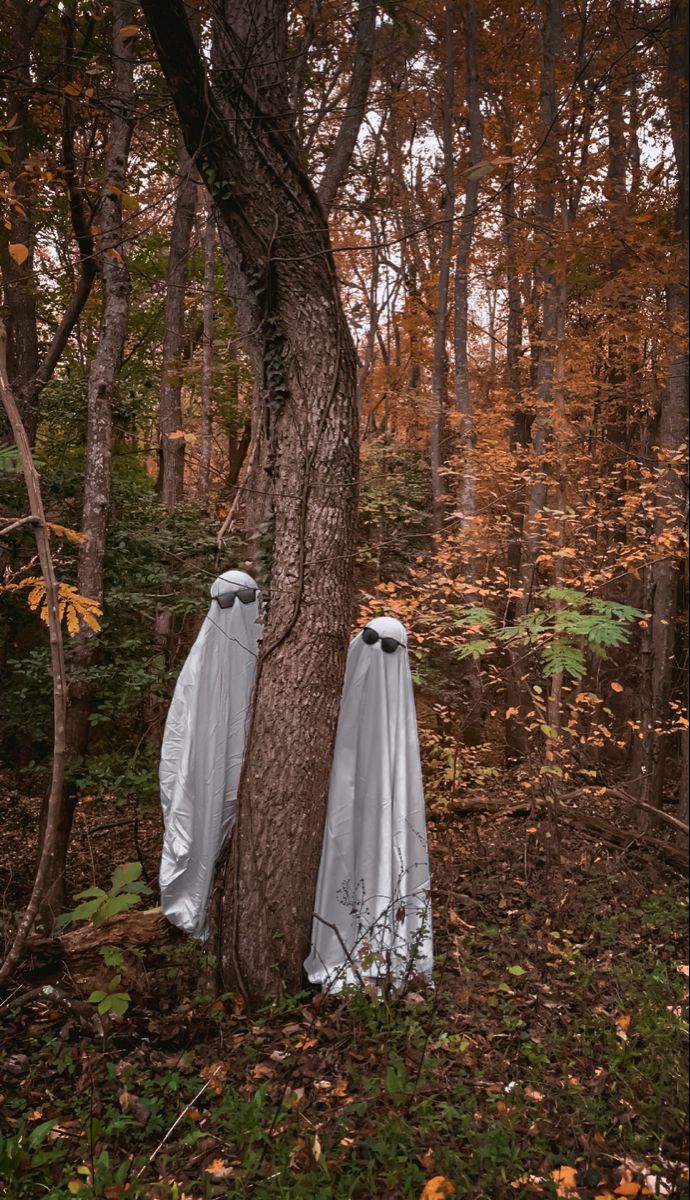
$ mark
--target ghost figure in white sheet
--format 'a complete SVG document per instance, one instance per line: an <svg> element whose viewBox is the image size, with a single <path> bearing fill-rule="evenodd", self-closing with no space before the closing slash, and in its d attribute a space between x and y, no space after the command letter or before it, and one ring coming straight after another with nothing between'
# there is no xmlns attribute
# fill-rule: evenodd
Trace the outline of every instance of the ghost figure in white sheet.
<svg viewBox="0 0 690 1200"><path fill-rule="evenodd" d="M244 572L232 570L216 579L211 588L211 606L178 678L165 726L159 772L161 800L165 830L160 868L161 909L170 922L202 941L208 936L207 911L214 878L215 867L233 823L262 626L259 590L254 580Z"/></svg>
<svg viewBox="0 0 690 1200"><path fill-rule="evenodd" d="M383 617L374 619L350 644L331 773L322 852L314 908L311 951L304 965L310 981L333 993L348 984L385 983L402 992L415 974L431 979L433 955L429 867L423 789L416 715L405 628L398 620Z"/></svg>

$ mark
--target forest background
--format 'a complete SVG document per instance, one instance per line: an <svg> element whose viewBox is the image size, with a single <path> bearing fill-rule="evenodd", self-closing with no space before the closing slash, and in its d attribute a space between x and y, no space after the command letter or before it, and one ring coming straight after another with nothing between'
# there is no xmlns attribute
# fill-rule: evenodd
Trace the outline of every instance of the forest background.
<svg viewBox="0 0 690 1200"><path fill-rule="evenodd" d="M544 896L562 875L569 829L593 839L598 855L637 853L634 885L676 904L669 875L687 864L688 781L687 652L687 256L688 238L687 3L561 3L294 4L283 26L269 0L253 5L249 33L243 6L107 3L18 1L3 8L0 261L3 329L0 374L5 410L1 449L2 739L8 830L4 922L12 969L35 922L47 934L79 884L108 886L110 867L140 857L154 886L160 737L175 679L204 613L211 579L228 566L247 566L267 594L276 652L265 668L250 755L265 832L261 866L277 911L300 877L306 910L286 936L282 969L297 990L345 647L356 625L382 610L400 616L410 633L430 819L443 837L464 839L472 813L527 815L514 873L542 879ZM296 840L284 878L272 879L284 832L273 821L282 742L296 747L283 812ZM250 993L270 992L276 964L269 936L238 948ZM217 162L193 51L197 44L229 130L226 160ZM83 827L132 831L134 845L84 854ZM247 917L263 904L238 838ZM480 856L494 844L483 823L477 833ZM316 814L306 834L289 815ZM312 1143L305 1168L319 1172ZM183 50L166 42L166 20ZM607 904L621 897L609 879Z"/></svg>

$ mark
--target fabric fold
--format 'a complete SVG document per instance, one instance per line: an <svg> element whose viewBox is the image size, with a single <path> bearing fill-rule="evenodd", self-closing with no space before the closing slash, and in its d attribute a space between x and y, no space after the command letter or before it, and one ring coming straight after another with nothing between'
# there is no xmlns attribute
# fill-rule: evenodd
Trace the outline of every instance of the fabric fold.
<svg viewBox="0 0 690 1200"><path fill-rule="evenodd" d="M211 606L177 680L164 731L159 771L160 791L165 831L160 868L161 909L169 921L202 941L208 936L207 910L217 862L233 823L262 627L259 589L253 579L242 571L228 571L215 580L211 588ZM229 608L220 605L239 590L246 600L251 590L255 596L246 604L237 597Z"/></svg>
<svg viewBox="0 0 690 1200"><path fill-rule="evenodd" d="M402 991L416 974L430 979L434 962L425 810L414 696L404 627L393 618L376 618L366 628L379 634L379 640L369 645L360 633L350 645L332 765L324 835L314 908L311 951L304 965L309 979L326 990L339 991L344 985L387 980ZM385 652L382 638L393 639Z"/></svg>

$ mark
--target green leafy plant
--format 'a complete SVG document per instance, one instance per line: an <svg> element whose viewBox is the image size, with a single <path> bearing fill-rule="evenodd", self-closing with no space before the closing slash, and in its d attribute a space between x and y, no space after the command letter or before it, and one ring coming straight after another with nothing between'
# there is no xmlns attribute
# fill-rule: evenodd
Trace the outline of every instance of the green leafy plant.
<svg viewBox="0 0 690 1200"><path fill-rule="evenodd" d="M109 917L125 911L137 904L143 895L151 894L151 889L140 878L142 871L142 864L138 862L130 862L117 867L111 876L111 887L107 892L95 885L76 894L74 899L83 901L73 910L61 915L57 924L62 927L75 921L92 920L94 925L99 926Z"/></svg>
<svg viewBox="0 0 690 1200"><path fill-rule="evenodd" d="M88 1002L96 1005L99 1013L103 1015L107 1013L121 1014L127 1011L130 1001L130 994L120 990L122 976L118 973L111 978L106 989L95 989L88 997Z"/></svg>
<svg viewBox="0 0 690 1200"><path fill-rule="evenodd" d="M591 596L572 588L549 587L540 592L542 599L554 603L544 608L538 608L518 618L513 625L501 626L491 610L480 605L456 609L457 625L471 636L456 652L457 657L478 659L502 645L534 647L548 676L563 673L580 680L586 673L585 651L604 658L611 649L628 643L632 623L643 618L645 613L631 606Z"/></svg>

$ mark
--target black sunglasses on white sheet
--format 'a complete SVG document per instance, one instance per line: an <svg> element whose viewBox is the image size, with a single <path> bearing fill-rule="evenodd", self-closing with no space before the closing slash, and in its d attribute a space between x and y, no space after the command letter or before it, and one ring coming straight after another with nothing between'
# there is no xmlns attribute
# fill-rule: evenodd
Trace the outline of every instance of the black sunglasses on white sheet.
<svg viewBox="0 0 690 1200"><path fill-rule="evenodd" d="M236 591L220 593L212 598L218 602L220 609L228 609L232 607L237 597L243 605L247 605L251 603L255 600L258 590L246 587L239 587Z"/></svg>
<svg viewBox="0 0 690 1200"><path fill-rule="evenodd" d="M394 653L397 648L403 646L404 644L391 637L385 636L381 636L377 631L370 627L365 627L362 632L362 640L368 645L374 645L380 641L382 651L389 654Z"/></svg>

